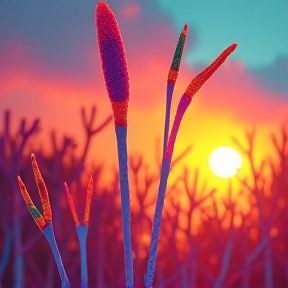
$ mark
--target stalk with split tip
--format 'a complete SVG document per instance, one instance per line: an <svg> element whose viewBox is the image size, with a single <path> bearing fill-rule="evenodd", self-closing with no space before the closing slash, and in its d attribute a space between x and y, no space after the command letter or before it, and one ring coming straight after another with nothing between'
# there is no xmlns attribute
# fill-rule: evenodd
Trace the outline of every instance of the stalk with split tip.
<svg viewBox="0 0 288 288"><path fill-rule="evenodd" d="M185 92L182 96L179 103L167 146L165 150L165 155L162 164L161 175L156 206L154 217L153 225L152 236L147 267L147 273L144 280L146 288L152 288L154 278L156 261L157 252L162 214L164 203L165 194L167 186L167 182L170 170L172 156L177 135L182 119L186 110L191 102L192 99L195 94L202 86L214 73L233 51L236 49L237 45L238 44L234 43L224 50L216 60L210 65L196 76L190 83L187 88Z"/></svg>

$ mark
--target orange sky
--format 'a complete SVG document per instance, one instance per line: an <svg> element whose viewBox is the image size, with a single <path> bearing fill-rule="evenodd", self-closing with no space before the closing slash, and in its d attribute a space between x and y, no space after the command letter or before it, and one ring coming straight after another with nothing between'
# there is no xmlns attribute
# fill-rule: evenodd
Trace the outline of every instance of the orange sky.
<svg viewBox="0 0 288 288"><path fill-rule="evenodd" d="M257 136L257 161L267 155L273 155L269 138L270 132L279 132L281 124L288 124L288 102L274 91L264 88L253 74L247 70L243 62L228 59L214 75L195 96L183 119L176 144L174 156L178 154L192 143L194 149L183 162L191 167L200 167L201 179L208 179L211 185L226 185L228 181L217 179L208 168L208 159L211 152L218 147L225 145L236 147L230 136L235 136L240 142L245 143L244 130L256 126ZM1 116L6 109L11 109L14 128L21 117L26 117L30 124L35 117L40 117L42 130L41 136L34 146L46 144L50 129L56 129L60 139L64 133L75 137L80 145L83 132L80 116L80 106L88 108L94 103L98 108L98 124L112 113L99 63L98 52L95 39L95 47L80 46L87 62L91 62L95 65L88 77L78 77L76 69L69 73L57 68L27 43L14 40L8 43L1 57L5 69L0 70L1 85L0 90L1 105L0 110ZM178 34L173 30L171 25L164 26L161 24L153 28L154 32L150 41L143 45L142 40L130 38L127 42L127 58L129 69L131 92L128 121L128 148L130 154L144 154L147 162L154 166L155 161L156 143L162 143L167 75L178 38ZM95 139L89 155L89 161L105 162L109 166L114 165L117 158L115 137L113 123ZM182 63L174 94L172 116L173 117L179 100L190 81L196 74L192 67ZM124 8L122 17L136 17L139 12L139 5ZM124 44L130 29L126 28L123 38ZM247 162L244 161L243 175L247 173ZM235 52L242 47L240 42ZM213 55L214 59L219 55Z"/></svg>

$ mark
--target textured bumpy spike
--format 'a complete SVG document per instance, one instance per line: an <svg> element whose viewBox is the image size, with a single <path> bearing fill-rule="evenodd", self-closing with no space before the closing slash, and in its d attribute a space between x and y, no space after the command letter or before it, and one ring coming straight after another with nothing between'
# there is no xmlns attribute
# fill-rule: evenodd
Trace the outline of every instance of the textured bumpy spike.
<svg viewBox="0 0 288 288"><path fill-rule="evenodd" d="M70 208L74 221L76 226L79 226L80 224L76 211L75 207L74 202L70 193L66 182L64 184L65 192Z"/></svg>
<svg viewBox="0 0 288 288"><path fill-rule="evenodd" d="M36 223L42 232L46 237L49 243L53 253L54 257L62 283L60 288L70 288L70 284L64 268L58 248L56 242L53 229L52 222L52 216L48 194L44 180L43 180L34 155L32 153L31 158L33 170L40 196L43 208L44 218L40 213L34 205L32 200L24 184L18 175L18 181L20 190L26 204Z"/></svg>
<svg viewBox="0 0 288 288"><path fill-rule="evenodd" d="M40 229L42 231L47 225L43 217L35 206L27 190L25 185L21 179L19 175L17 178L21 194L30 212L36 223Z"/></svg>
<svg viewBox="0 0 288 288"><path fill-rule="evenodd" d="M112 103L112 108L114 113L115 129L117 141L119 169L120 177L121 209L122 215L123 237L125 265L126 283L126 287L133 288L133 259L131 233L131 219L130 196L128 176L128 164L127 141L127 115L129 96L129 84L128 71L124 47L121 37L116 18L107 4L103 2L98 2L96 9L96 25L100 57L102 64L102 68L109 97Z"/></svg>
<svg viewBox="0 0 288 288"><path fill-rule="evenodd" d="M166 101L165 118L164 134L163 149L163 159L166 152L166 148L167 144L170 125L170 120L171 106L173 93L179 70L182 56L185 44L188 26L186 23L185 25L179 37L179 38L175 51L171 66L168 74L167 83Z"/></svg>
<svg viewBox="0 0 288 288"><path fill-rule="evenodd" d="M113 13L107 4L103 2L98 2L96 9L96 24L98 43L102 65L102 69L108 94L111 101L114 114L115 126L127 126L127 115L129 95L129 81L126 57L124 47L117 21Z"/></svg>
<svg viewBox="0 0 288 288"><path fill-rule="evenodd" d="M188 26L186 23L179 37L178 43L175 51L173 59L168 75L168 80L167 78L168 83L174 84L176 81L178 74L182 56L185 44Z"/></svg>
<svg viewBox="0 0 288 288"><path fill-rule="evenodd" d="M89 222L89 218L91 203L92 199L93 187L93 178L91 174L90 179L88 185L87 192L85 209L83 225L88 226Z"/></svg>
<svg viewBox="0 0 288 288"><path fill-rule="evenodd" d="M213 74L226 59L236 48L238 43L234 43L224 50L216 60L210 65L196 76L190 83L184 94L189 98L191 99L195 94L201 87Z"/></svg>
<svg viewBox="0 0 288 288"><path fill-rule="evenodd" d="M172 129L169 138L168 143L166 149L165 159L170 159L172 158L174 146L176 138L182 118L192 99L195 94L202 86L214 73L227 58L236 48L238 44L234 43L224 50L216 60L210 65L196 76L190 83L184 94L182 96L179 103L176 114Z"/></svg>
<svg viewBox="0 0 288 288"><path fill-rule="evenodd" d="M34 175L38 189L43 208L43 216L46 222L51 222L52 220L52 215L49 198L47 189L44 181L41 174L34 154L31 154L32 167L33 169Z"/></svg>

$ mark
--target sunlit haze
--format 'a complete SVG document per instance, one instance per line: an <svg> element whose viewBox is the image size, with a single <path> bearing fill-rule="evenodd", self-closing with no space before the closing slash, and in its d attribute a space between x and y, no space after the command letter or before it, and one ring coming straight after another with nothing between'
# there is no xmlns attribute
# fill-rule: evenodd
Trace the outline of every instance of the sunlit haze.
<svg viewBox="0 0 288 288"><path fill-rule="evenodd" d="M216 149L212 152L209 158L209 165L213 173L218 176L222 178L229 178L236 175L239 169L241 168L242 164L242 160L240 154L234 149L230 147L224 146Z"/></svg>
<svg viewBox="0 0 288 288"><path fill-rule="evenodd" d="M209 154L216 147L232 145L231 135L245 145L245 130L256 127L256 142L255 157L258 162L264 155L271 154L270 133L279 133L281 124L288 123L288 109L287 52L288 35L283 27L288 26L287 1L270 2L254 1L243 1L237 4L222 5L222 1L213 3L213 10L208 2L197 2L194 7L191 1L183 1L183 5L175 1L128 1L108 1L118 20L126 50L130 82L130 99L128 115L128 149L130 155L143 154L146 162L154 167L162 152L157 153L162 145L165 107L166 79L178 38L184 24L188 22L187 42L174 93L172 107L172 121L179 100L193 77L225 48L234 42L238 42L238 48L195 96L183 120L176 143L174 157L178 155L190 145L194 147L182 163L192 168L199 167L202 180L206 179L212 185L214 177L208 165ZM42 132L33 144L34 150L41 146L51 150L50 131L55 129L59 144L63 134L74 137L78 145L78 151L83 150L84 132L80 114L80 107L84 106L89 114L91 105L97 105L97 120L99 124L112 112L105 87L98 54L94 14L97 1L80 2L75 0L54 2L29 0L17 1L0 1L0 103L0 115L8 108L12 114L12 128L25 116L29 124L38 116L41 121ZM107 168L116 165L117 154L112 124L94 139L89 155L89 162L105 163ZM217 17L208 17L210 12L217 9ZM267 11L269 11L269 27L271 31L267 29ZM176 178L177 170L173 170L171 176ZM248 172L243 159L243 172Z"/></svg>

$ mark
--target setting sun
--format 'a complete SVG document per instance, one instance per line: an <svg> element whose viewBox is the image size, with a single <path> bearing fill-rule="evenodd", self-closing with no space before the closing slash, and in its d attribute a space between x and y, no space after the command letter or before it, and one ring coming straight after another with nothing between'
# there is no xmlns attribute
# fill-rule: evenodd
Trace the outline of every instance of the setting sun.
<svg viewBox="0 0 288 288"><path fill-rule="evenodd" d="M209 165L213 173L218 176L222 178L229 178L237 174L238 170L241 168L242 164L242 159L240 155L236 150L232 148L227 146L223 146L216 149L212 152L209 158Z"/></svg>

